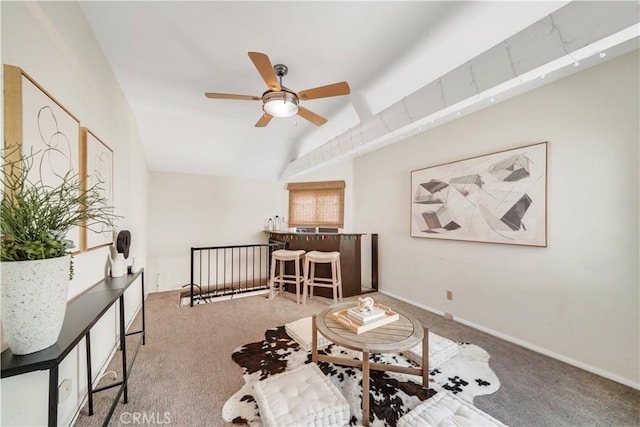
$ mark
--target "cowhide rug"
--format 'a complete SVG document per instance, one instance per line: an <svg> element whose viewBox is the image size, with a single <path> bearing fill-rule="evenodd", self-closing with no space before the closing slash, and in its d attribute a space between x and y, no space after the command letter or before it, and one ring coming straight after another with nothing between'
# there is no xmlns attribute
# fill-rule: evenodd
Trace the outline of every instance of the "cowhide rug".
<svg viewBox="0 0 640 427"><path fill-rule="evenodd" d="M389 372L371 371L370 394L370 425L395 427L398 419L423 401L432 396L439 390L446 389L472 404L474 396L494 393L499 387L499 381L489 366L489 354L481 348L473 344L461 343L457 355L430 372L430 388L421 387L421 377ZM225 421L258 427L262 425L257 404L253 396L253 384L268 377L297 367L305 363L311 363L311 353L305 351L291 338L286 334L284 326L266 330L264 341L251 343L236 349L231 358L243 368L243 376L246 384L225 403L222 414ZM319 367L341 391L351 406L351 425L362 425L362 372L358 369L320 362ZM398 354L371 355L371 360L380 363L390 363L402 366L418 366L413 362ZM362 353L331 344L322 353L361 360Z"/></svg>

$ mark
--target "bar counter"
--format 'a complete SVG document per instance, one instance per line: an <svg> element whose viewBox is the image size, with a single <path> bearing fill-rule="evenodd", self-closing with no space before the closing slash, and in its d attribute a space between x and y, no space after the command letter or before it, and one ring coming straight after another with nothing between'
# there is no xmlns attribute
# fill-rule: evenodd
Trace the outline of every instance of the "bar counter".
<svg viewBox="0 0 640 427"><path fill-rule="evenodd" d="M335 251L340 252L340 263L342 275L343 298L362 294L361 279L361 236L367 233L309 233L278 231L266 231L270 241L284 242L286 249L311 251L313 250L326 252ZM316 276L331 277L329 264L316 264ZM332 290L328 288L316 288L314 290L314 294L332 299ZM293 274L293 266L287 266L287 274ZM295 292L295 288L289 291Z"/></svg>

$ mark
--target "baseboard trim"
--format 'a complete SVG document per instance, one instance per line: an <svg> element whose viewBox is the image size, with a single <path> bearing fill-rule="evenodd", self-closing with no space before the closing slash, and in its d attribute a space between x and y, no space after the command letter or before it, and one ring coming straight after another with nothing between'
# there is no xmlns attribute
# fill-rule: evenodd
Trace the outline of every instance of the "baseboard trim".
<svg viewBox="0 0 640 427"><path fill-rule="evenodd" d="M475 323L456 316L455 315L454 320L460 323L504 340L521 346L528 349L587 371L640 391L640 382L636 382L601 369L573 359L563 355L500 332ZM378 292L397 299L417 307L444 317L444 312L439 310L416 302L388 291L382 290L378 290Z"/></svg>

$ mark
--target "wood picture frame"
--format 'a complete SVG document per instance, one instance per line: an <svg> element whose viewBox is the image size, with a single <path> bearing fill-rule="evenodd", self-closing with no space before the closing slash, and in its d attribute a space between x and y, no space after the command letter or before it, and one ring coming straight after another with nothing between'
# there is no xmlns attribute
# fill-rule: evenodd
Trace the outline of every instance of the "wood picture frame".
<svg viewBox="0 0 640 427"><path fill-rule="evenodd" d="M547 247L547 164L548 142L534 144L416 170L411 172L411 237L415 237Z"/></svg>
<svg viewBox="0 0 640 427"><path fill-rule="evenodd" d="M84 177L84 189L95 187L99 191L106 201L107 207L112 207L114 199L113 186L114 182L113 177L114 166L113 161L113 152L106 143L105 143L86 127L81 127L81 176ZM114 228L109 228L103 224L88 225L82 228L82 251L88 251L112 244L114 239Z"/></svg>
<svg viewBox="0 0 640 427"><path fill-rule="evenodd" d="M20 146L20 150L14 150L14 160L21 154L33 154L29 179L34 182L41 181L46 185L56 186L66 173L80 174L80 152L80 121L31 77L20 68L12 65L4 64L4 126L5 148ZM80 253L81 247L81 227L73 227L67 234L67 238L74 242L74 254Z"/></svg>

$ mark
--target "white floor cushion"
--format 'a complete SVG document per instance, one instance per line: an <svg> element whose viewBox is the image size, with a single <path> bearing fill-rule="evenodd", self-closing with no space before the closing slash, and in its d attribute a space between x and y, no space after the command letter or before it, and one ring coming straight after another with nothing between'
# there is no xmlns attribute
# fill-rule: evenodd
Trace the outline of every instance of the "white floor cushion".
<svg viewBox="0 0 640 427"><path fill-rule="evenodd" d="M425 401L403 416L398 420L397 427L482 427L506 427L503 423L469 403L462 400L451 393L444 391L439 391L436 395Z"/></svg>
<svg viewBox="0 0 640 427"><path fill-rule="evenodd" d="M254 384L254 394L259 408L261 420L265 427L308 426L318 427L331 426L344 426L349 423L350 415L349 405L345 398L335 385L325 376L315 363L309 363L299 367L293 370L278 374Z"/></svg>
<svg viewBox="0 0 640 427"><path fill-rule="evenodd" d="M293 339L306 351L311 351L312 347L312 317L307 317L285 324L285 332ZM322 349L331 343L325 337L318 333L318 349Z"/></svg>
<svg viewBox="0 0 640 427"><path fill-rule="evenodd" d="M459 345L454 342L446 338L440 336L429 331L429 369L431 370L436 368L457 354ZM422 362L422 342L420 344L407 351L403 352L403 355L421 366Z"/></svg>

